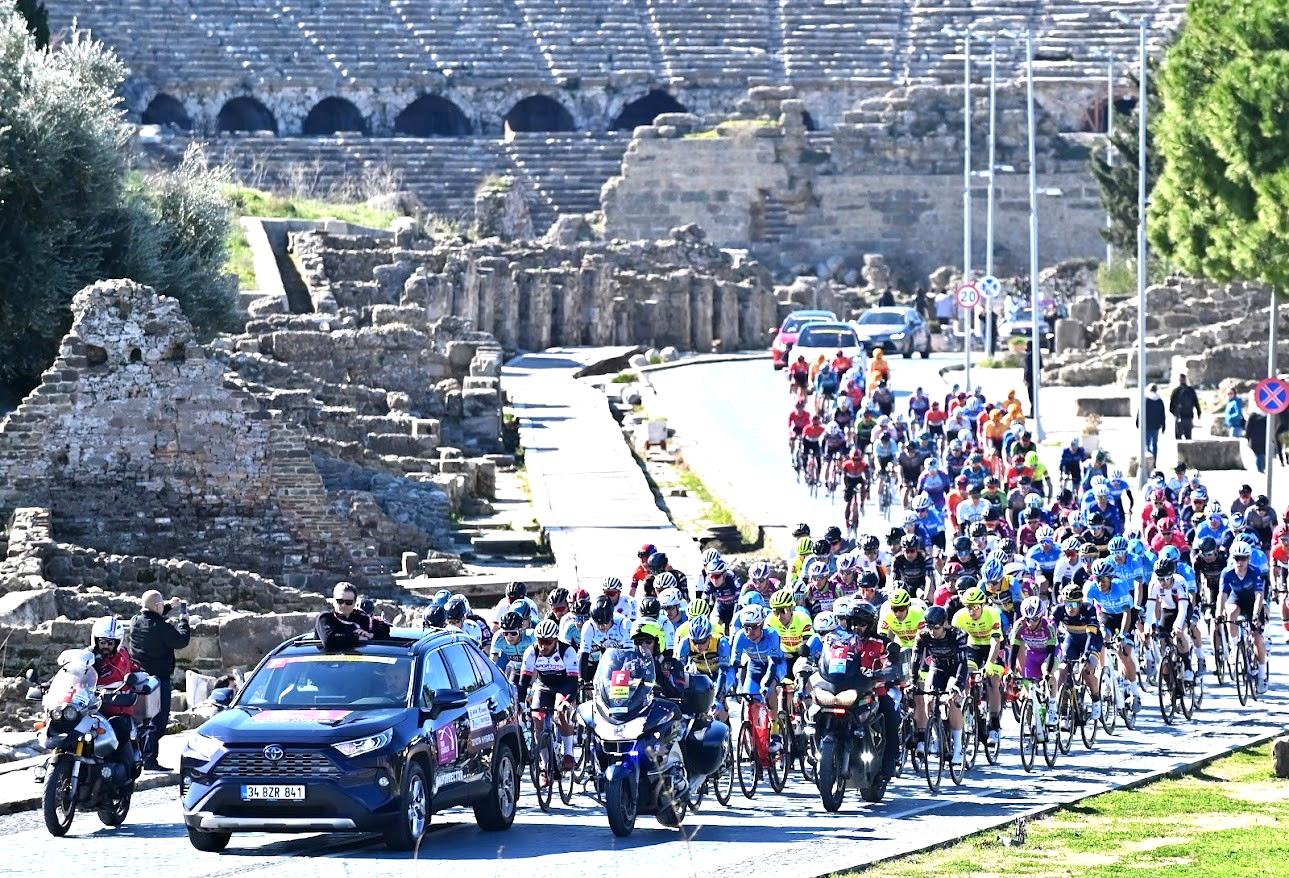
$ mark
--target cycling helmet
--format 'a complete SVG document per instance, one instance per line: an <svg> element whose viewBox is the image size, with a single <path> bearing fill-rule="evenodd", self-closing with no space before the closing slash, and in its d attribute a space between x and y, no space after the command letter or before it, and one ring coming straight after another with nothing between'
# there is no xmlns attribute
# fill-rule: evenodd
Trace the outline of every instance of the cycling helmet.
<svg viewBox="0 0 1289 878"><path fill-rule="evenodd" d="M962 597L963 604L967 606L982 605L986 603L986 597L983 591L977 586L973 586L965 591Z"/></svg>
<svg viewBox="0 0 1289 878"><path fill-rule="evenodd" d="M623 589L623 584L619 578L610 576L603 581L601 588L603 594L607 594L611 592L621 593Z"/></svg>
<svg viewBox="0 0 1289 878"><path fill-rule="evenodd" d="M742 594L739 599L739 607L754 606L765 606L765 599L761 594L755 591L747 591Z"/></svg>
<svg viewBox="0 0 1289 878"><path fill-rule="evenodd" d="M1093 565L1092 570L1093 575L1099 579L1113 577L1115 573L1115 566L1108 558L1099 560Z"/></svg>
<svg viewBox="0 0 1289 878"><path fill-rule="evenodd" d="M1168 545L1162 548L1160 555L1161 558L1166 558L1176 564L1181 561L1181 554L1179 549L1174 545Z"/></svg>
<svg viewBox="0 0 1289 878"><path fill-rule="evenodd" d="M522 631L525 626L525 619L518 613L511 611L504 614L500 621L500 626L503 631Z"/></svg>
<svg viewBox="0 0 1289 878"><path fill-rule="evenodd" d="M705 616L700 616L695 618L690 622L689 633L690 639L695 642L699 642L706 641L712 635L713 629L711 621Z"/></svg>
<svg viewBox="0 0 1289 878"><path fill-rule="evenodd" d="M602 595L593 603L590 615L592 621L598 625L610 624L614 621L615 609L615 602L607 596Z"/></svg>
<svg viewBox="0 0 1289 878"><path fill-rule="evenodd" d="M1071 603L1081 603L1083 599L1083 586L1077 583L1071 582L1062 591L1062 600Z"/></svg>
<svg viewBox="0 0 1289 878"><path fill-rule="evenodd" d="M1230 520L1232 530L1238 530L1244 527L1245 523L1245 519L1243 513L1233 513Z"/></svg>
<svg viewBox="0 0 1289 878"><path fill-rule="evenodd" d="M665 641L665 636L663 630L657 621L646 617L639 617L632 626L630 636L633 643L644 636L655 640L655 649L659 649Z"/></svg>
<svg viewBox="0 0 1289 878"><path fill-rule="evenodd" d="M538 641L548 640L554 640L558 638L558 625L554 620L546 619L539 623L535 628L534 635Z"/></svg>
<svg viewBox="0 0 1289 878"><path fill-rule="evenodd" d="M852 631L862 636L872 636L876 633L878 621L878 612L872 605L866 602L860 602L851 608L849 616Z"/></svg>
<svg viewBox="0 0 1289 878"><path fill-rule="evenodd" d="M1022 600L1020 611L1023 618L1030 620L1038 619L1041 614L1042 606L1041 599L1036 595L1032 595Z"/></svg>
<svg viewBox="0 0 1289 878"><path fill-rule="evenodd" d="M833 602L833 614L840 620L848 619L850 611L856 602L855 598L851 596L842 596Z"/></svg>
<svg viewBox="0 0 1289 878"><path fill-rule="evenodd" d="M1105 485L1107 480L1105 476L1099 474L1092 476L1089 482L1090 486L1094 489L1101 485Z"/></svg>
<svg viewBox="0 0 1289 878"><path fill-rule="evenodd" d="M1080 553L1081 557L1099 557L1100 551L1096 544L1091 542L1085 542L1081 544Z"/></svg>
<svg viewBox="0 0 1289 878"><path fill-rule="evenodd" d="M1191 498L1192 501L1206 501L1208 498L1208 490L1202 485L1197 487L1192 491Z"/></svg>
<svg viewBox="0 0 1289 878"><path fill-rule="evenodd" d="M1197 547L1200 554L1213 554L1217 552L1217 541L1212 537L1204 537L1199 542Z"/></svg>
<svg viewBox="0 0 1289 878"><path fill-rule="evenodd" d="M506 598L512 602L527 597L527 588L525 583L521 582L512 582L506 588Z"/></svg>
<svg viewBox="0 0 1289 878"><path fill-rule="evenodd" d="M985 559L996 561L1000 564L1006 564L1010 559L1010 554L1006 549L998 548L989 552Z"/></svg>
<svg viewBox="0 0 1289 878"><path fill-rule="evenodd" d="M1079 551L1081 547L1082 543L1081 539L1076 535L1069 535L1062 543L1061 547L1063 552L1070 553Z"/></svg>
<svg viewBox="0 0 1289 878"><path fill-rule="evenodd" d="M655 575L653 582L653 587L656 593L660 594L666 591L673 590L678 590L679 584L675 575L667 571Z"/></svg>
<svg viewBox="0 0 1289 878"><path fill-rule="evenodd" d="M829 527L825 532L824 539L830 543L840 541L842 538L842 533L840 528L834 525Z"/></svg>
<svg viewBox="0 0 1289 878"><path fill-rule="evenodd" d="M962 553L969 553L972 549L972 543L969 536L963 535L955 538L953 545L955 552Z"/></svg>
<svg viewBox="0 0 1289 878"><path fill-rule="evenodd" d="M692 619L709 616L712 610L711 605L705 598L697 597L689 602L687 609L687 614Z"/></svg>
<svg viewBox="0 0 1289 878"><path fill-rule="evenodd" d="M931 508L932 504L932 500L926 493L922 493L916 498L915 505L915 509L920 510L926 510Z"/></svg>
<svg viewBox="0 0 1289 878"><path fill-rule="evenodd" d="M837 564L837 570L841 573L847 573L852 571L858 566L858 558L849 552L838 557Z"/></svg>
<svg viewBox="0 0 1289 878"><path fill-rule="evenodd" d="M812 579L825 578L829 575L827 562L821 559L815 559L806 566L805 574L807 579Z"/></svg>
<svg viewBox="0 0 1289 878"><path fill-rule="evenodd" d="M1241 540L1237 540L1231 545L1230 552L1231 559L1246 558L1250 558L1252 554L1252 548L1248 543Z"/></svg>
<svg viewBox="0 0 1289 878"><path fill-rule="evenodd" d="M462 622L469 613L470 609L468 601L464 595L457 594L452 597L445 607L446 618L451 622Z"/></svg>
<svg viewBox="0 0 1289 878"><path fill-rule="evenodd" d="M712 562L722 557L720 552L712 547L702 553L702 563L705 567Z"/></svg>
<svg viewBox="0 0 1289 878"><path fill-rule="evenodd" d="M648 569L652 572L656 573L661 572L667 569L669 563L667 555L662 552L658 552L649 557L647 564Z"/></svg>
<svg viewBox="0 0 1289 878"><path fill-rule="evenodd" d="M717 575L722 574L728 571L728 566L723 558L718 557L708 566L707 570L710 575Z"/></svg>
<svg viewBox="0 0 1289 878"><path fill-rule="evenodd" d="M113 640L119 644L124 635L124 629L120 622L113 616L106 616L97 620L92 627L91 645L94 641L102 639Z"/></svg>
<svg viewBox="0 0 1289 878"><path fill-rule="evenodd" d="M763 606L750 605L742 608L739 613L738 618L740 627L757 626L762 625L765 619Z"/></svg>
<svg viewBox="0 0 1289 878"><path fill-rule="evenodd" d="M915 512L910 512L905 515L903 521L904 527L915 526L918 524L918 518Z"/></svg>
<svg viewBox="0 0 1289 878"><path fill-rule="evenodd" d="M880 587L880 578L876 572L871 570L863 573L858 580L858 587L861 589L876 589Z"/></svg>
<svg viewBox="0 0 1289 878"><path fill-rule="evenodd" d="M843 431L840 425L834 422L827 427L827 433L829 437L833 438L841 436Z"/></svg>
<svg viewBox="0 0 1289 878"><path fill-rule="evenodd" d="M639 615L642 617L648 617L656 620L661 612L661 607L659 599L654 596L647 596L642 598L639 604Z"/></svg>
<svg viewBox="0 0 1289 878"><path fill-rule="evenodd" d="M835 631L838 627L838 621L834 613L826 611L817 614L813 621L813 630L820 635L825 635Z"/></svg>
<svg viewBox="0 0 1289 878"><path fill-rule="evenodd" d="M987 526L982 522L977 521L972 524L969 531L970 538L980 538L988 536L989 532Z"/></svg>
<svg viewBox="0 0 1289 878"><path fill-rule="evenodd" d="M775 610L788 609L795 607L796 601L795 596L791 590L786 589L782 589L773 593L769 604L771 608Z"/></svg>
<svg viewBox="0 0 1289 878"><path fill-rule="evenodd" d="M657 552L657 548L652 544L644 544L636 555L642 562L646 561L653 554Z"/></svg>
<svg viewBox="0 0 1289 878"><path fill-rule="evenodd" d="M916 535L912 534L905 534L900 541L900 549L906 551L919 549L921 545L920 541Z"/></svg>
<svg viewBox="0 0 1289 878"><path fill-rule="evenodd" d="M1161 558L1154 564L1154 572L1155 576L1162 578L1174 576L1175 572L1175 563L1165 558ZM1232 553L1234 556L1235 550L1233 545Z"/></svg>
<svg viewBox="0 0 1289 878"><path fill-rule="evenodd" d="M1043 498L1038 493L1030 493L1025 496L1024 501L1027 506L1036 509L1041 507Z"/></svg>
<svg viewBox="0 0 1289 878"><path fill-rule="evenodd" d="M889 603L892 608L908 607L911 603L911 599L909 593L903 588L896 588L891 592Z"/></svg>
<svg viewBox="0 0 1289 878"><path fill-rule="evenodd" d="M440 607L445 606L452 594L448 589L440 589L435 594L432 600L433 604Z"/></svg>
<svg viewBox="0 0 1289 878"><path fill-rule="evenodd" d="M1028 563L1024 560L1010 561L1004 565L1004 575L1012 577L1025 574L1029 572L1029 568Z"/></svg>
<svg viewBox="0 0 1289 878"><path fill-rule="evenodd" d="M831 547L831 543L823 539L815 541L812 548L812 554L819 556L824 556L830 553Z"/></svg>
<svg viewBox="0 0 1289 878"><path fill-rule="evenodd" d="M754 581L763 581L771 578L772 568L768 562L761 561L753 564L749 569L749 578Z"/></svg>
<svg viewBox="0 0 1289 878"><path fill-rule="evenodd" d="M1093 511L1087 518L1087 522L1090 527L1100 527L1106 524L1105 516L1099 512Z"/></svg>
<svg viewBox="0 0 1289 878"><path fill-rule="evenodd" d="M1036 532L1036 539L1041 543L1052 543L1055 539L1055 531L1049 526L1045 525L1038 528Z"/></svg>
<svg viewBox="0 0 1289 878"><path fill-rule="evenodd" d="M873 552L880 551L881 543L880 538L870 535L865 537L862 544L862 548L864 552Z"/></svg>
<svg viewBox="0 0 1289 878"><path fill-rule="evenodd" d="M792 536L799 539L804 537L808 538L810 535L810 526L806 523L803 522L796 525L792 532Z"/></svg>
<svg viewBox="0 0 1289 878"><path fill-rule="evenodd" d="M1001 580L1004 575L1004 571L1003 564L996 559L991 558L982 565L981 570L981 576L985 582L996 582Z"/></svg>
<svg viewBox="0 0 1289 878"><path fill-rule="evenodd" d="M562 605L567 606L570 602L570 596L569 592L566 588L558 587L550 592L547 597L548 606L553 607Z"/></svg>
<svg viewBox="0 0 1289 878"><path fill-rule="evenodd" d="M446 616L444 608L441 606L431 605L423 621L423 628L443 628L446 624ZM522 617L519 617L521 621L521 626L520 630L522 630Z"/></svg>
<svg viewBox="0 0 1289 878"><path fill-rule="evenodd" d="M661 591L658 597L660 606L664 609L679 608L684 606L684 599L679 589L673 587Z"/></svg>
<svg viewBox="0 0 1289 878"><path fill-rule="evenodd" d="M814 541L808 536L804 536L798 540L796 548L797 555L808 555L813 554L814 546Z"/></svg>
<svg viewBox="0 0 1289 878"><path fill-rule="evenodd" d="M1119 535L1114 537L1109 541L1108 546L1109 551L1114 554L1122 554L1127 553L1129 547L1126 537Z"/></svg>
<svg viewBox="0 0 1289 878"><path fill-rule="evenodd" d="M945 608L937 605L929 608L925 614L924 621L928 627L936 627L946 625L948 620L948 614Z"/></svg>

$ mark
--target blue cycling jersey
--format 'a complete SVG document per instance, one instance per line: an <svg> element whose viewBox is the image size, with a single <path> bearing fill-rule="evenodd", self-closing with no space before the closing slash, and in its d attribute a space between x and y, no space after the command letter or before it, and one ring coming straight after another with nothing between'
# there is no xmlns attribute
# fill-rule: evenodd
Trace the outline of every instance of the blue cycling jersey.
<svg viewBox="0 0 1289 878"><path fill-rule="evenodd" d="M1222 593L1226 595L1234 595L1238 596L1257 592L1262 589L1262 573L1250 566L1244 577L1240 577L1234 568L1230 568L1224 571L1221 578L1221 585Z"/></svg>
<svg viewBox="0 0 1289 878"><path fill-rule="evenodd" d="M786 660L783 654L778 633L772 629L763 628L760 640L754 643L745 631L740 629L734 637L732 644L728 683L731 687L737 685L737 675L745 658L749 661L754 675L760 677L772 664L776 669L777 674L781 679L786 669Z"/></svg>
<svg viewBox="0 0 1289 878"><path fill-rule="evenodd" d="M1123 613L1132 608L1134 604L1133 588L1130 582L1118 577L1114 577L1111 582L1111 587L1109 591L1104 591L1097 583L1090 581L1087 586L1085 593L1085 599L1107 615L1115 615Z"/></svg>
<svg viewBox="0 0 1289 878"><path fill-rule="evenodd" d="M1224 544L1227 535L1229 531L1225 521L1215 527L1206 519L1196 530L1194 542L1196 543L1206 538L1212 538L1220 546Z"/></svg>
<svg viewBox="0 0 1289 878"><path fill-rule="evenodd" d="M1026 551L1026 558L1032 561L1042 571L1046 573L1052 573L1063 554L1059 546L1053 543L1049 544L1038 543Z"/></svg>
<svg viewBox="0 0 1289 878"><path fill-rule="evenodd" d="M491 643L489 654L495 664L506 674L509 670L509 666L513 663L522 666L522 660L527 649L535 644L535 638L530 630L523 632L520 637L511 642L506 639L503 632L499 630L494 636Z"/></svg>

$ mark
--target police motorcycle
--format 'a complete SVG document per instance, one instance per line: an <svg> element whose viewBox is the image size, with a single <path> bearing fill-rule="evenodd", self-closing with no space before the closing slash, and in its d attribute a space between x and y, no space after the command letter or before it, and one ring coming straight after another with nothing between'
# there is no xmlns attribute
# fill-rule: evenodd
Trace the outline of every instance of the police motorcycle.
<svg viewBox="0 0 1289 878"><path fill-rule="evenodd" d="M135 707L140 695L150 695L160 687L156 678L140 671L131 674L119 683L99 688L92 650L71 648L58 656L59 670L48 684L33 684L26 693L27 700L41 702L45 718L37 723L39 745L50 754L36 772L36 782L43 784L43 816L48 831L57 838L66 835L79 808L95 810L104 825L115 828L125 821L142 763L135 722L127 715L110 719L101 712L107 707ZM129 765L116 756L127 727L134 757Z"/></svg>
<svg viewBox="0 0 1289 878"><path fill-rule="evenodd" d="M875 803L882 801L888 781L881 773L886 746L898 747L900 742L886 740L877 686L887 681L883 672L873 672L859 668L854 652L854 641L845 636L830 636L824 643L817 671L811 679L812 704L809 715L814 734L817 757L816 782L825 809L832 813L840 809L848 786L857 787L863 801Z"/></svg>
<svg viewBox="0 0 1289 878"><path fill-rule="evenodd" d="M710 717L716 689L711 679L700 673L686 674L675 659L665 658L671 678L684 685L679 702L656 696L655 662L650 655L631 648L612 648L604 654L596 670L592 701L579 708L579 720L592 731L591 743L597 764L596 791L604 805L611 830L618 837L630 836L639 814L654 814L662 826L679 827L688 809L691 787L696 789L720 769L729 726Z"/></svg>

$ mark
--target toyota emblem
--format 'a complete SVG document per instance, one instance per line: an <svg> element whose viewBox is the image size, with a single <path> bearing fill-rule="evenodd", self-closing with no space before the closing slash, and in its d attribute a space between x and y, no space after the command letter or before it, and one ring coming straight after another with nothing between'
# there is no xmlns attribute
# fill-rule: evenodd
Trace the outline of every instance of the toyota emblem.
<svg viewBox="0 0 1289 878"><path fill-rule="evenodd" d="M278 745L268 745L263 750L263 755L270 761L276 762L284 758L285 753L282 747Z"/></svg>

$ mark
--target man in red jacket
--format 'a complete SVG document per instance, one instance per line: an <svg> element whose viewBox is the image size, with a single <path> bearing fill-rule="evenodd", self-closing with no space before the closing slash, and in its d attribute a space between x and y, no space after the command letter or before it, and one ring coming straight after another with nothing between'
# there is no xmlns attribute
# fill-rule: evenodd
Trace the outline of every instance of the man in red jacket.
<svg viewBox="0 0 1289 878"><path fill-rule="evenodd" d="M142 670L122 645L125 629L115 617L107 616L96 621L92 629L91 647L95 657L94 667L97 674L99 687L113 686L125 680L128 675ZM110 706L105 705L101 711L109 720L119 744L113 756L129 770L137 775L136 768L141 768L131 739L133 728L133 707ZM121 691L131 691L128 686Z"/></svg>

